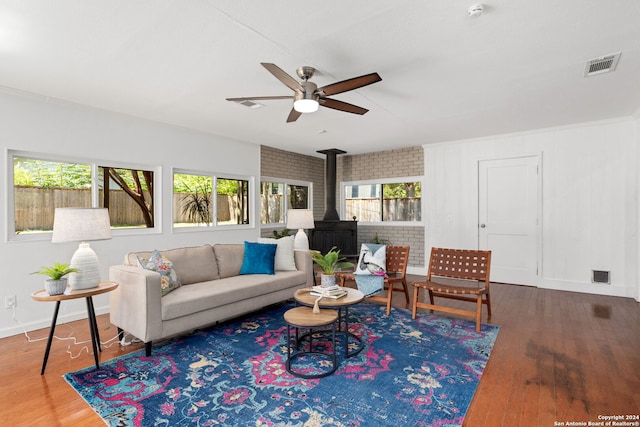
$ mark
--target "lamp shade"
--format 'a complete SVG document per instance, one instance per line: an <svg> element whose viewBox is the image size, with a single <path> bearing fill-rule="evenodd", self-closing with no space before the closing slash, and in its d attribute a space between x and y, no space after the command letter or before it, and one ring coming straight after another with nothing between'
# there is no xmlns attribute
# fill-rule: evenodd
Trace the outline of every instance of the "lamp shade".
<svg viewBox="0 0 640 427"><path fill-rule="evenodd" d="M56 208L55 211L52 240L53 243L61 243L65 242L78 241L82 242L87 241L111 239L112 238L108 209L104 208Z"/></svg>
<svg viewBox="0 0 640 427"><path fill-rule="evenodd" d="M314 223L313 214L310 209L288 209L287 224L287 229L310 229L314 228Z"/></svg>

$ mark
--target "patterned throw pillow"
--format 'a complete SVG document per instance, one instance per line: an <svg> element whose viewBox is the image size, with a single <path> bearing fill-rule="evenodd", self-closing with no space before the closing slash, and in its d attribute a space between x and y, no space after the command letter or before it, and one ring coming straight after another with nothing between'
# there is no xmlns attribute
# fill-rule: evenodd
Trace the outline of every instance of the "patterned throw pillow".
<svg viewBox="0 0 640 427"><path fill-rule="evenodd" d="M172 291L178 288L181 284L174 269L171 261L165 257L158 251L154 250L149 260L138 257L138 261L141 267L147 270L156 272L160 274L162 296L166 295Z"/></svg>
<svg viewBox="0 0 640 427"><path fill-rule="evenodd" d="M386 246L384 245L369 243L362 243L360 256L354 272L355 276L355 280L358 288L366 296L370 296L382 291L384 287L384 279L386 276Z"/></svg>

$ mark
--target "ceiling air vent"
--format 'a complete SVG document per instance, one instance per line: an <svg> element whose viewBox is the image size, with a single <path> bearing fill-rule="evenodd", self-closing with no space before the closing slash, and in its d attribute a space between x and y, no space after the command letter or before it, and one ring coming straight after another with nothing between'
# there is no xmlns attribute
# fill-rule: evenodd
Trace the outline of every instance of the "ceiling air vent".
<svg viewBox="0 0 640 427"><path fill-rule="evenodd" d="M587 61L585 68L585 77L596 75L609 72L614 71L620 57L621 52L617 52L606 56L595 58Z"/></svg>
<svg viewBox="0 0 640 427"><path fill-rule="evenodd" d="M255 108L260 108L264 106L264 104L262 104L248 100L244 100L239 102L238 103L247 107L257 109Z"/></svg>

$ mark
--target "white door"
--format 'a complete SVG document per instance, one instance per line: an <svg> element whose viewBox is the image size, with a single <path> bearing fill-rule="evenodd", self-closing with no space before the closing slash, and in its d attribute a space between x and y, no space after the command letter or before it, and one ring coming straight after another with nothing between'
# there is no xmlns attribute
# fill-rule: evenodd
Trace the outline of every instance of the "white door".
<svg viewBox="0 0 640 427"><path fill-rule="evenodd" d="M498 282L538 286L538 257L540 198L538 170L539 172L539 158L535 156L483 161L479 161L479 249L492 249L491 281Z"/></svg>

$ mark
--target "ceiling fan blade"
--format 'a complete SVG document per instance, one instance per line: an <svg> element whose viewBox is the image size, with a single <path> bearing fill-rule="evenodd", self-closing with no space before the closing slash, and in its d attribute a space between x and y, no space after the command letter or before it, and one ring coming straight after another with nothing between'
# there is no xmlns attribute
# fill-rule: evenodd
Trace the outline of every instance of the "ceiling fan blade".
<svg viewBox="0 0 640 427"><path fill-rule="evenodd" d="M369 110L352 104L337 100L328 98L320 98L318 103L322 106L333 109L346 112L362 115L369 111Z"/></svg>
<svg viewBox="0 0 640 427"><path fill-rule="evenodd" d="M279 80L284 84L291 89L295 91L304 91L302 87L299 82L276 65L272 63L261 63L265 68Z"/></svg>
<svg viewBox="0 0 640 427"><path fill-rule="evenodd" d="M287 119L287 123L294 122L300 117L302 113L299 112L292 108L292 109Z"/></svg>
<svg viewBox="0 0 640 427"><path fill-rule="evenodd" d="M226 98L227 101L231 101L238 102L245 101L266 100L288 99L293 99L293 96L264 96L260 97L250 97L230 98Z"/></svg>
<svg viewBox="0 0 640 427"><path fill-rule="evenodd" d="M378 73L372 73L370 74L364 75L327 85L317 89L316 93L317 93L321 96L330 96L352 90L371 84L378 82L382 80Z"/></svg>

